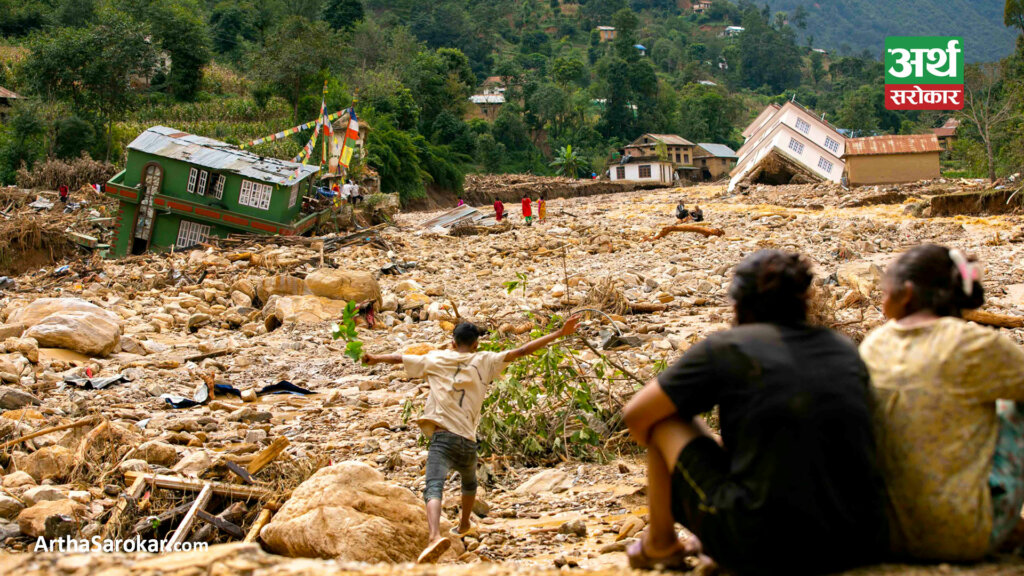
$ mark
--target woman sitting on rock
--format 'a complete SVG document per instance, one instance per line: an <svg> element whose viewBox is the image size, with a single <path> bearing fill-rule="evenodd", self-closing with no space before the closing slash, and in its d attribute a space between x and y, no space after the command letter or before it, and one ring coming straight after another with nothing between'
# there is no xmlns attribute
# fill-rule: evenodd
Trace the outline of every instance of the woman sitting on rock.
<svg viewBox="0 0 1024 576"><path fill-rule="evenodd" d="M741 574L809 574L836 571L880 558L887 540L881 479L876 467L868 373L853 344L830 330L806 325L806 301L813 277L808 263L801 255L761 250L739 263L729 293L734 303L737 327L708 336L636 395L624 409L625 421L637 442L648 448L649 525L645 534L627 550L632 568L686 569L701 552L728 570ZM700 415L719 407L721 437L711 434ZM674 527L677 520L696 536L680 541Z"/></svg>
<svg viewBox="0 0 1024 576"><path fill-rule="evenodd" d="M1024 498L1024 417L1013 400L1024 401L1024 350L998 331L961 320L961 311L980 307L984 301L980 267L957 250L935 245L922 245L905 252L889 269L883 284L883 313L892 320L869 335L860 348L878 397L876 421L880 460L889 493L892 548L897 555L930 560L955 561L977 560L1002 547L1020 543L1020 537L1010 537L1020 522Z"/></svg>

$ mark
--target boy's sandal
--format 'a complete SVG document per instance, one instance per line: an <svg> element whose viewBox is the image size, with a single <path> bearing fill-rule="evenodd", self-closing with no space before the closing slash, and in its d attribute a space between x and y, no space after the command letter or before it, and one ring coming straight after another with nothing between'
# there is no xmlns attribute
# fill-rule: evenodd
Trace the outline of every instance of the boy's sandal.
<svg viewBox="0 0 1024 576"><path fill-rule="evenodd" d="M417 564L429 564L436 563L439 558L451 547L451 541L446 538L440 538L440 539L430 544L420 555L417 561Z"/></svg>
<svg viewBox="0 0 1024 576"><path fill-rule="evenodd" d="M677 545L677 549L670 555L659 558L652 558L648 556L643 547L643 539L641 538L632 543L626 550L630 568L640 570L654 570L659 568L671 571L689 571L693 569L692 559L696 555L681 545Z"/></svg>
<svg viewBox="0 0 1024 576"><path fill-rule="evenodd" d="M451 528L450 533L453 537L464 538L468 536L472 536L475 537L479 535L479 530L476 524L471 523L470 527L464 532L460 532L457 525Z"/></svg>

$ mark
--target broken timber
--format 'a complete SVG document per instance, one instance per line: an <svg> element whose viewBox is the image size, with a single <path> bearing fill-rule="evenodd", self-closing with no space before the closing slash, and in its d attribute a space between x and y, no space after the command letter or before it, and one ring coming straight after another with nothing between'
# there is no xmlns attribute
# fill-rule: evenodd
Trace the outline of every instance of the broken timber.
<svg viewBox="0 0 1024 576"><path fill-rule="evenodd" d="M275 492L270 489L252 486L245 486L223 482L191 480L180 477L166 475L150 474L134 471L129 471L124 473L126 481L135 482L140 479L148 483L160 488L188 491L201 491L206 485L210 485L214 494L231 498L242 498L265 499L274 496Z"/></svg>
<svg viewBox="0 0 1024 576"><path fill-rule="evenodd" d="M268 507L264 507L246 535L243 542L248 543L255 542L259 536L261 530L270 520L273 512Z"/></svg>
<svg viewBox="0 0 1024 576"><path fill-rule="evenodd" d="M1013 316L994 313L982 310L964 310L962 313L962 319L969 321L990 326L1005 328L1020 328L1024 327L1024 317Z"/></svg>
<svg viewBox="0 0 1024 576"><path fill-rule="evenodd" d="M198 496L178 527L168 541L167 548L173 550L184 542L193 525L198 514L208 504L213 492L213 488L211 482L205 482Z"/></svg>
<svg viewBox="0 0 1024 576"><path fill-rule="evenodd" d="M0 450L2 450L27 440L48 434L73 428L94 424L101 420L101 416L89 416L67 424L45 428L6 442L0 444Z"/></svg>
<svg viewBox="0 0 1024 576"><path fill-rule="evenodd" d="M290 443L287 437L281 436L273 440L272 444L257 454L247 467L247 471L250 475L254 475L271 463Z"/></svg>
<svg viewBox="0 0 1024 576"><path fill-rule="evenodd" d="M124 512L131 503L137 501L144 491L146 482L146 478L141 474L134 478L128 490L127 494L122 494L110 517L104 526L102 534L103 539L107 539L111 530L117 527Z"/></svg>
<svg viewBox="0 0 1024 576"><path fill-rule="evenodd" d="M237 502L226 510L215 516L208 513L201 509L197 510L197 516L206 523L206 526L200 528L196 533L193 541L205 541L213 534L209 527L216 528L237 539L241 539L245 537L246 533L232 520L239 520L244 514L246 510L243 503ZM235 505L242 505L240 509Z"/></svg>

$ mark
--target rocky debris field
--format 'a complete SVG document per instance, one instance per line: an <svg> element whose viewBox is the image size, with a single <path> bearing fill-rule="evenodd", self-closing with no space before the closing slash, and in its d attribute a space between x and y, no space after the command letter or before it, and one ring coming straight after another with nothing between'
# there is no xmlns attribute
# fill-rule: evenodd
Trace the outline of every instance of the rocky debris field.
<svg viewBox="0 0 1024 576"><path fill-rule="evenodd" d="M425 399L426 387L396 366L360 367L345 355L351 327L364 351L421 353L448 345L455 322L469 318L493 329L488 346L512 345L544 331L549 319L587 309L581 337L565 343L558 365L572 365L598 408L550 451L488 450L482 459L478 535L456 543L443 559L452 574L533 574L579 567L600 574L628 574L623 549L645 526L644 465L614 415L635 388L705 335L729 326L732 317L726 295L732 265L759 248L803 251L817 264L813 318L857 339L881 323L879 283L883 267L900 251L924 240L957 245L984 261L988 320L1003 323L1014 340L1024 344L1024 230L1020 216L923 218L906 209L927 191L857 205L822 194L816 205L770 201L765 190L727 198L722 187L705 186L548 200L548 220L527 228L511 205L513 227L492 233L452 237L419 227L437 213L401 214L393 226L345 237L246 240L186 253L75 262L66 273L49 266L13 278L0 299L0 547L0 572L82 574L161 573L437 573L408 566L428 539L421 496L426 448L410 418ZM37 538L135 537L221 543L204 552L153 555L31 553ZM674 207L679 200L701 205L712 233L675 232L647 241L674 221ZM1024 570L1021 559L971 567L915 567L910 573L1011 574ZM444 513L454 520L459 484L449 481ZM884 566L857 573L904 573L908 567ZM294 393L273 394L275 383Z"/></svg>

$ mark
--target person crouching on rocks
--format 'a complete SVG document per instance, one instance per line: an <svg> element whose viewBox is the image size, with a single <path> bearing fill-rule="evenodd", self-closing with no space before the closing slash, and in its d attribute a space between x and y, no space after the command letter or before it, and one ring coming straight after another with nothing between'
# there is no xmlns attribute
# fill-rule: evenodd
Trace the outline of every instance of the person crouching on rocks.
<svg viewBox="0 0 1024 576"><path fill-rule="evenodd" d="M489 386L511 363L546 347L558 339L575 334L579 321L578 317L570 317L558 331L534 340L519 348L504 352L478 351L479 338L485 332L472 323L462 322L453 331L453 350L433 351L425 355L364 355L363 362L368 365L383 363L402 365L410 377L425 379L429 387L429 395L417 424L430 442L426 466L426 485L424 493L430 542L419 557L417 563L435 563L448 549L452 542L440 534L443 489L450 469L460 473L462 489L462 504L460 524L452 530L452 536L465 537L475 531L471 518L477 487L476 471L477 461L476 431L480 421L482 405Z"/></svg>

